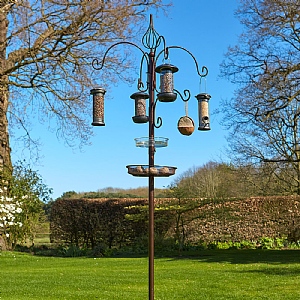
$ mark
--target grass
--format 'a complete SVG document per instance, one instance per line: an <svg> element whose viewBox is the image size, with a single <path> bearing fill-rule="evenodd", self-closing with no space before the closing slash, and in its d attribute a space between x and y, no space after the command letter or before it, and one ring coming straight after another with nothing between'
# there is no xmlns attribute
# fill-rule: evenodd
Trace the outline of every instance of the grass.
<svg viewBox="0 0 300 300"><path fill-rule="evenodd" d="M300 299L299 281L300 277L300 251L294 250L269 250L264 251L258 250L220 250L218 251L203 251L194 256L186 257L174 257L156 258L155 263L155 300L164 300L227 299L273 299ZM0 257L0 300L47 299L71 299L136 300L148 298L148 263L147 258L67 258L41 257L23 253L9 252L1 252Z"/></svg>
<svg viewBox="0 0 300 300"><path fill-rule="evenodd" d="M38 225L40 226L37 229L37 234L36 234L34 242L36 246L42 245L46 245L50 246L51 245L50 240L50 223L48 222L44 222Z"/></svg>

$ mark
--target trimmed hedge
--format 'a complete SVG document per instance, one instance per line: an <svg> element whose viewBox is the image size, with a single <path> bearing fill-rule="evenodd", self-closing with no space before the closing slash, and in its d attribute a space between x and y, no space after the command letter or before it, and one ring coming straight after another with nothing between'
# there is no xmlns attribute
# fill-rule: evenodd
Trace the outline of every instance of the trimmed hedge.
<svg viewBox="0 0 300 300"><path fill-rule="evenodd" d="M275 197L255 197L244 199L155 199L155 228L156 238L162 239L170 238L182 246L186 244L196 244L200 241L204 242L227 241L256 241L264 237L274 238L287 237L292 241L300 241L300 196L277 196ZM60 199L54 202L51 211L51 221L50 225L51 235L51 241L61 244L72 244L80 247L93 248L102 244L110 248L136 245L146 240L148 233L148 199L125 198L121 199L105 199Z"/></svg>
<svg viewBox="0 0 300 300"><path fill-rule="evenodd" d="M82 247L93 248L97 245L104 244L111 249L114 245L120 247L124 245L132 244L135 240L144 235L147 230L147 225L145 220L131 220L124 217L129 213L133 213L139 209L135 208L130 208L130 206L138 207L146 204L145 200L111 199L61 199L55 201L51 209L50 226L51 237L51 242L62 244L73 244Z"/></svg>
<svg viewBox="0 0 300 300"><path fill-rule="evenodd" d="M183 222L186 237L185 239L186 243L194 244L200 241L209 242L220 241L224 242L229 241L237 242L246 241L256 241L264 237L275 238L287 237L292 243L300 240L300 196L275 196L273 197L253 197L245 199L214 199L209 201L206 199L197 201L195 208L182 214L182 224Z"/></svg>

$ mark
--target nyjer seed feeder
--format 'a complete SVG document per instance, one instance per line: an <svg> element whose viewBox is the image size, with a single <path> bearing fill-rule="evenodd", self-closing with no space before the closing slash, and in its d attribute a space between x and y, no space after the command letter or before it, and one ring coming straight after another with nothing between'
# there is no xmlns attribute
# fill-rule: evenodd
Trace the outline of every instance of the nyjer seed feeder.
<svg viewBox="0 0 300 300"><path fill-rule="evenodd" d="M198 130L206 131L212 129L210 128L209 109L209 105L208 103L211 97L209 94L205 93L201 93L196 96L196 97L198 101L198 109L199 125Z"/></svg>

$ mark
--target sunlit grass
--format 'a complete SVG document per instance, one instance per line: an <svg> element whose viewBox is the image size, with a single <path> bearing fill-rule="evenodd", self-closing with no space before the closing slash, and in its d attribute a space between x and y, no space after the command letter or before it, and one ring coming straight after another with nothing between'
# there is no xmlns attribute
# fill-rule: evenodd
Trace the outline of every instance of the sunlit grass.
<svg viewBox="0 0 300 300"><path fill-rule="evenodd" d="M155 260L155 300L183 299L185 300L208 299L300 299L299 281L300 277L300 251L232 251L224 250L222 251L209 251L201 252L196 256L190 257L160 258ZM0 300L39 299L110 299L123 300L148 299L148 263L147 258L66 258L41 257L18 253L2 252L0 256Z"/></svg>

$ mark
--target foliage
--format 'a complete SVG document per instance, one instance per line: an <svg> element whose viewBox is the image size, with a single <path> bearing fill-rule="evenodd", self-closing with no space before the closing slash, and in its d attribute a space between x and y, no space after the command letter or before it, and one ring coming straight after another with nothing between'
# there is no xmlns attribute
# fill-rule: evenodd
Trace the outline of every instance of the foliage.
<svg viewBox="0 0 300 300"><path fill-rule="evenodd" d="M280 249L284 247L285 239L277 238L273 238L263 237L258 241L260 249Z"/></svg>
<svg viewBox="0 0 300 300"><path fill-rule="evenodd" d="M180 198L213 198L218 199L234 197L241 198L241 197L286 195L297 194L288 192L280 182L274 169L268 168L271 167L265 164L253 166L255 165L242 165L230 163L211 161L200 166L191 168L176 178L176 180L170 185L169 189L166 193L166 196Z"/></svg>
<svg viewBox="0 0 300 300"><path fill-rule="evenodd" d="M59 199L54 202L51 209L50 225L51 231L51 240L56 243L69 245L73 244L80 247L96 249L97 247L110 249L117 248L131 247L140 252L145 252L147 249L148 235L148 207L146 199L136 199L104 198L102 199ZM156 199L155 216L155 234L156 244L164 244L166 235L174 221L172 209L168 209L163 205L164 199ZM101 252L109 253L107 250Z"/></svg>
<svg viewBox="0 0 300 300"><path fill-rule="evenodd" d="M74 191L67 191L69 192L64 192L61 197L58 197L64 199L74 198L76 197L77 199L77 193Z"/></svg>
<svg viewBox="0 0 300 300"><path fill-rule="evenodd" d="M180 251L184 248L187 240L190 234L190 229L191 229L189 225L195 217L195 210L197 210L200 204L200 199L190 198L181 198L181 191L175 187L170 189L170 193L175 197L168 199L165 201L161 201L156 205L156 209L163 211L165 216L168 220L168 226L165 230L165 234L168 233L167 237L168 236L173 238L175 243Z"/></svg>
<svg viewBox="0 0 300 300"><path fill-rule="evenodd" d="M223 241L230 241L239 242L245 240L255 241L265 236L272 238L276 238L287 237L292 229L299 224L300 216L299 197L277 197L254 197L243 199L223 199L223 201L216 201L204 202L193 212L194 217L188 225L190 232L187 242L192 243L196 243L201 239L206 242Z"/></svg>
<svg viewBox="0 0 300 300"><path fill-rule="evenodd" d="M206 249L213 250L217 249L220 250L229 250L233 249L240 250L252 250L256 249L275 250L284 249L282 248L289 249L300 249L300 247L295 244L289 242L287 238L278 238L262 237L255 241L241 240L243 241L215 241L207 243L203 242L198 244L196 248Z"/></svg>
<svg viewBox="0 0 300 300"><path fill-rule="evenodd" d="M12 174L4 168L1 174L2 184L1 188L5 193L2 198L3 206L11 206L11 210L17 213L12 215L11 218L17 225L3 227L4 230L2 236L5 240L9 248L15 247L17 243L25 243L29 241L32 243L34 240L37 227L40 221L43 220L43 205L42 201L47 201L52 191L43 183L41 178L36 171L34 171L28 166L26 166L24 162L19 162L14 166ZM6 213L2 218L10 216L10 214L7 210ZM8 225L13 223L7 223Z"/></svg>
<svg viewBox="0 0 300 300"><path fill-rule="evenodd" d="M73 199L85 198L89 199L104 198L115 198L113 199L120 198L146 198L148 195L148 187L142 187L126 189L109 187L107 187L94 192L84 192L78 193L74 191L69 191L62 194L57 200L60 199L72 198ZM155 197L161 198L166 197L166 189L159 189L155 188L154 193L155 193Z"/></svg>
<svg viewBox="0 0 300 300"><path fill-rule="evenodd" d="M10 185L9 189L12 194L17 195L28 195L30 194L33 198L38 199L43 202L48 202L52 193L52 189L47 186L43 181L40 175L36 171L32 170L30 166L26 165L25 161L19 161L14 164L11 180L10 178Z"/></svg>
<svg viewBox="0 0 300 300"><path fill-rule="evenodd" d="M23 225L20 219L20 214L22 213L21 202L23 199L18 200L14 198L8 198L2 190L0 190L1 194L0 201L0 233L2 236L2 240L4 241L5 245L0 246L0 250L2 250L10 247L12 240L18 239L18 233Z"/></svg>
<svg viewBox="0 0 300 300"><path fill-rule="evenodd" d="M270 249L278 249L292 245L296 246L299 240L297 233L300 217L300 197L278 197L257 197L245 198L211 199L167 198L155 199L155 242L158 251L165 249L176 249L183 252L191 247L210 248L217 249L222 248L251 249L255 248ZM136 253L145 253L148 241L148 208L146 199L131 199L61 199L54 202L51 214L51 240L61 244L74 245L80 248L98 248L101 255L109 255L111 249L117 249L124 251L131 249Z"/></svg>
<svg viewBox="0 0 300 300"><path fill-rule="evenodd" d="M58 243L73 244L80 247L94 248L100 245L106 245L107 248L118 247L132 244L136 240L137 240L147 232L146 220L143 219L135 220L124 218L129 213L129 209L131 214L138 211L136 207L145 204L145 200L141 199L137 200L133 199L59 199L54 202L51 209L50 225L51 233L51 240Z"/></svg>
<svg viewBox="0 0 300 300"><path fill-rule="evenodd" d="M70 244L72 245L68 246L60 246L58 249L58 253L59 251L60 256L67 257L78 257L85 256L86 254L86 249L82 249L75 245Z"/></svg>
<svg viewBox="0 0 300 300"><path fill-rule="evenodd" d="M233 98L223 102L224 123L231 132L228 139L231 155L237 164L249 166L256 165L265 167L266 174L271 175L277 181L277 185L288 194L300 194L300 176L299 127L300 123L299 116L299 102L300 98L299 81L300 65L299 67L300 51L299 47L300 39L299 31L300 21L300 1L272 0L242 0L236 14L245 28L238 41L238 44L229 48L224 61L221 67L223 75L236 84L236 90Z"/></svg>

